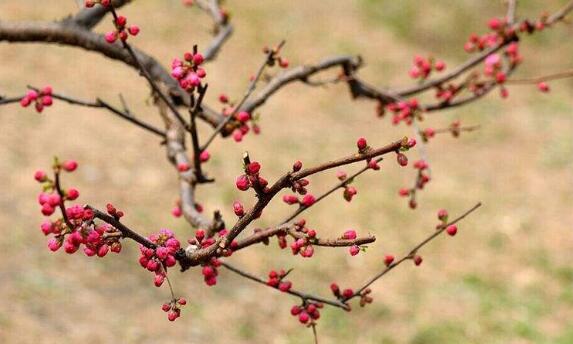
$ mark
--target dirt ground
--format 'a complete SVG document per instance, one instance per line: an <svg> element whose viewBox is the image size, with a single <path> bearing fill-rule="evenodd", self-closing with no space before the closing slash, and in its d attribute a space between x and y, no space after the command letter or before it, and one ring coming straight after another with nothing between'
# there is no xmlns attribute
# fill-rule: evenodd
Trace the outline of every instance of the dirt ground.
<svg viewBox="0 0 573 344"><path fill-rule="evenodd" d="M359 193L352 203L345 203L341 194L313 208L304 218L324 236L335 236L351 227L379 238L365 253L352 258L345 250L317 249L313 259L307 260L264 245L232 256L231 262L263 277L271 268L295 268L290 277L295 287L329 296L328 285L334 280L344 287L356 286L380 270L385 252L404 253L434 229L436 209L444 207L456 215L481 200L485 206L461 224L456 238L439 238L423 251L424 263L418 269L406 263L373 286L374 304L350 313L326 308L317 326L321 343L573 343L573 102L571 81L551 82L552 92L544 95L531 86L510 87L510 98L502 101L496 92L484 100L462 108L428 115L427 125L443 127L455 119L482 129L455 139L443 135L427 145L434 178L420 197L418 210L411 211L396 190L413 182L414 169L400 169L393 161L383 162L381 171L366 174L355 183ZM181 319L170 324L159 307L169 297L167 288L154 288L151 275L138 266L136 245L127 245L121 255L97 259L49 252L39 226L42 220L36 201L38 186L31 178L35 169L48 167L53 155L79 160L79 170L64 181L80 189L82 201L101 207L110 201L126 211L125 223L147 234L168 227L185 239L193 232L185 222L169 215L177 194L177 178L156 138L104 112L57 103L40 115L16 105L0 107L0 343L312 343L312 335L288 313L295 299L240 278L223 269L216 287L205 287L199 271L171 274L177 292L190 300ZM210 90L206 100L213 104L221 91L238 99L262 59L261 46L287 39L284 53L294 66L338 54L360 54L367 62L360 74L375 86L405 86L412 83L407 74L413 54L441 56L451 67L464 61L463 43L471 32L484 32L487 19L504 11L502 1L437 0L228 1L236 31L217 60L207 66ZM344 85L317 87L289 85L260 109L262 133L257 137L250 135L240 144L216 139L207 171L220 182L200 189L199 198L209 212L220 208L230 220L235 198L252 205L252 195L236 191L233 179L241 172L241 153L247 150L263 165L263 172L271 181L298 159L309 165L341 156L354 148L356 137L365 136L374 147L411 133L411 127L393 127L388 118L376 119L373 102L351 100ZM0 43L0 95L19 95L27 84L52 86L59 92L88 100L98 96L118 104L117 93L122 93L139 117L161 125L144 82L133 70L95 54L70 48ZM210 19L195 9L182 9L178 0L162 1L140 0L120 11L143 29L132 43L151 52L165 64L194 45L205 46L210 40ZM515 77L535 76L571 68L573 26L561 25L522 42L524 64ZM0 0L0 20L53 20L77 11L76 2L59 0ZM519 1L518 15L524 17L559 8L566 1ZM273 225L291 209L277 201L256 224L261 227ZM312 192L319 193L335 181L334 172L312 179ZM95 29L103 33L111 25L105 22ZM204 137L210 130L205 125L200 131Z"/></svg>

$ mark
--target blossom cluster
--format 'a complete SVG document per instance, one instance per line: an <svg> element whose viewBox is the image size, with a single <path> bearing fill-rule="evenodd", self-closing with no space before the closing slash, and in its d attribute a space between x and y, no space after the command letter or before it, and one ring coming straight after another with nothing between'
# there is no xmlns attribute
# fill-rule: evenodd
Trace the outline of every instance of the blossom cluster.
<svg viewBox="0 0 573 344"><path fill-rule="evenodd" d="M183 59L175 58L172 60L171 67L171 76L176 79L181 87L189 92L191 92L201 85L201 79L206 78L206 71L200 67L204 63L204 58L202 54L197 52L193 53L191 52L187 52L183 55Z"/></svg>
<svg viewBox="0 0 573 344"><path fill-rule="evenodd" d="M39 91L33 90L29 90L26 94L20 101L20 105L23 107L27 107L33 103L37 112L41 113L45 107L49 107L53 104L52 91L52 86L46 86Z"/></svg>
<svg viewBox="0 0 573 344"><path fill-rule="evenodd" d="M153 234L148 237L148 239L155 247L148 247L140 244L140 253L139 262L142 267L155 274L154 281L155 286L160 287L164 282L167 276L167 268L172 267L176 264L176 260L175 255L180 248L180 242L175 237L173 232L167 229L162 229L159 233Z"/></svg>

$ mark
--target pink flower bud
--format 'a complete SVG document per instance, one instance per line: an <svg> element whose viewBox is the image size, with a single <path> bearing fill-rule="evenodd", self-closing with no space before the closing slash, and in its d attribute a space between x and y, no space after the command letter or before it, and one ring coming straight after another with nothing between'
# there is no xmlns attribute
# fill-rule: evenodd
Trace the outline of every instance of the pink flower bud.
<svg viewBox="0 0 573 344"><path fill-rule="evenodd" d="M98 257L103 257L107 254L109 250L109 246L107 244L103 244L98 248L97 253Z"/></svg>
<svg viewBox="0 0 573 344"><path fill-rule="evenodd" d="M404 166L403 167L408 165L408 159L405 155L401 153L397 153L397 161L400 166Z"/></svg>
<svg viewBox="0 0 573 344"><path fill-rule="evenodd" d="M248 178L246 175L242 175L236 178L236 186L239 190L244 191L248 190L250 186L250 183Z"/></svg>
<svg viewBox="0 0 573 344"><path fill-rule="evenodd" d="M304 196L301 202L301 204L305 206L305 207L309 207L313 205L314 204L316 200L314 196L312 194L308 194Z"/></svg>
<svg viewBox="0 0 573 344"><path fill-rule="evenodd" d="M491 18L488 22L488 27L492 30L497 31L501 29L505 24L504 20L503 20L499 18Z"/></svg>
<svg viewBox="0 0 573 344"><path fill-rule="evenodd" d="M38 97L39 96L37 91L33 90L29 90L26 95L27 98L32 101L36 100Z"/></svg>
<svg viewBox="0 0 573 344"><path fill-rule="evenodd" d="M542 92L546 93L550 91L550 89L549 85L545 82L540 82L537 84L537 88Z"/></svg>
<svg viewBox="0 0 573 344"><path fill-rule="evenodd" d="M51 96L46 96L42 97L42 105L47 106L51 106L53 104L53 100Z"/></svg>
<svg viewBox="0 0 573 344"><path fill-rule="evenodd" d="M395 258L393 255L385 255L384 262L384 263L386 266L390 266L393 262Z"/></svg>
<svg viewBox="0 0 573 344"><path fill-rule="evenodd" d="M181 207L177 206L172 209L171 213L174 217L178 217L177 218L182 216L182 211Z"/></svg>
<svg viewBox="0 0 573 344"><path fill-rule="evenodd" d="M283 197L283 201L289 205L296 204L299 202L298 197L294 195L284 195Z"/></svg>
<svg viewBox="0 0 573 344"><path fill-rule="evenodd" d="M297 172L301 170L302 166L302 162L300 161L296 161L293 165L293 172Z"/></svg>
<svg viewBox="0 0 573 344"><path fill-rule="evenodd" d="M165 276L161 274L156 274L154 278L154 284L156 287L160 287L163 283L165 279Z"/></svg>
<svg viewBox="0 0 573 344"><path fill-rule="evenodd" d="M244 208L242 204L238 201L236 201L233 203L233 207L235 215L240 217L244 216Z"/></svg>
<svg viewBox="0 0 573 344"><path fill-rule="evenodd" d="M456 235L457 231L458 230L456 225L451 225L446 228L446 232L451 236L452 236Z"/></svg>
<svg viewBox="0 0 573 344"><path fill-rule="evenodd" d="M359 150L359 151L363 151L367 146L367 142L365 138L362 137L357 140L357 146Z"/></svg>
<svg viewBox="0 0 573 344"><path fill-rule="evenodd" d="M242 112L237 113L236 117L239 121L244 123L248 121L251 118L249 113L245 111L240 111Z"/></svg>
<svg viewBox="0 0 573 344"><path fill-rule="evenodd" d="M291 309L291 315L295 316L301 313L302 312L302 308L300 306L294 305Z"/></svg>
<svg viewBox="0 0 573 344"><path fill-rule="evenodd" d="M23 97L20 101L20 105L23 107L28 107L31 103L32 100L28 97L27 96Z"/></svg>
<svg viewBox="0 0 573 344"><path fill-rule="evenodd" d="M306 324L309 320L310 318L308 314L309 313L303 312L299 314L298 318L301 323Z"/></svg>
<svg viewBox="0 0 573 344"><path fill-rule="evenodd" d="M106 33L104 37L107 42L111 44L115 42L117 39L117 33L115 31L111 31L111 32Z"/></svg>
<svg viewBox="0 0 573 344"><path fill-rule="evenodd" d="M78 166L78 163L74 160L67 160L69 161L65 161L62 165L63 169L68 172L72 172L76 170Z"/></svg>
<svg viewBox="0 0 573 344"><path fill-rule="evenodd" d="M44 171L40 170L37 170L34 175L34 179L39 182L43 182L46 181L47 177L46 173Z"/></svg>
<svg viewBox="0 0 573 344"><path fill-rule="evenodd" d="M152 271L150 272L157 271L159 267L159 265L156 260L152 259L148 261L146 266L147 270Z"/></svg>
<svg viewBox="0 0 573 344"><path fill-rule="evenodd" d="M175 266L176 262L176 260L174 256L172 255L168 255L165 260L164 262L167 267L171 267Z"/></svg>
<svg viewBox="0 0 573 344"><path fill-rule="evenodd" d="M140 29L137 25L133 25L128 28L129 33L133 36L136 36L140 31Z"/></svg>
<svg viewBox="0 0 573 344"><path fill-rule="evenodd" d="M170 321L174 321L181 315L177 312L173 311L168 313L168 320Z"/></svg>
<svg viewBox="0 0 573 344"><path fill-rule="evenodd" d="M233 133L233 138L235 142L241 142L243 138L243 135L241 131L239 130L235 130Z"/></svg>
<svg viewBox="0 0 573 344"><path fill-rule="evenodd" d="M343 234L343 238L348 240L352 240L356 239L357 235L355 230L348 230Z"/></svg>
<svg viewBox="0 0 573 344"><path fill-rule="evenodd" d="M48 216L52 215L55 211L54 207L53 207L48 203L46 203L42 205L41 211L43 215Z"/></svg>
<svg viewBox="0 0 573 344"><path fill-rule="evenodd" d="M349 248L349 253L350 251L351 256L356 256L360 251L360 250L359 246L355 245L354 245Z"/></svg>
<svg viewBox="0 0 573 344"><path fill-rule="evenodd" d="M45 234L43 235L47 235L51 233L52 233L54 225L53 227L53 225L50 221L46 221L41 224L41 231Z"/></svg>
<svg viewBox="0 0 573 344"><path fill-rule="evenodd" d="M60 243L57 239L53 238L48 241L48 248L53 252L57 251L61 246L61 241Z"/></svg>
<svg viewBox="0 0 573 344"><path fill-rule="evenodd" d="M78 198L79 196L79 192L78 190L74 188L71 188L67 190L66 194L66 198L70 200L74 200Z"/></svg>
<svg viewBox="0 0 573 344"><path fill-rule="evenodd" d="M286 292L290 290L292 286L292 282L288 281L285 281L280 283L278 289L283 292Z"/></svg>
<svg viewBox="0 0 573 344"><path fill-rule="evenodd" d="M249 175L253 175L259 173L261 166L258 162L250 162L246 167L246 171Z"/></svg>
<svg viewBox="0 0 573 344"><path fill-rule="evenodd" d="M177 168L179 172L184 172L189 171L191 167L190 166L188 163L182 162L177 165Z"/></svg>
<svg viewBox="0 0 573 344"><path fill-rule="evenodd" d="M199 53L198 53L193 56L193 61L194 65L198 66L199 65L203 63L204 59L203 55Z"/></svg>
<svg viewBox="0 0 573 344"><path fill-rule="evenodd" d="M210 153L206 150L205 150L200 153L199 158L200 162L205 163L203 162L207 162L210 158Z"/></svg>
<svg viewBox="0 0 573 344"><path fill-rule="evenodd" d="M155 251L156 256L162 261L166 259L166 258L169 254L169 249L166 247L158 247Z"/></svg>
<svg viewBox="0 0 573 344"><path fill-rule="evenodd" d="M88 246L84 247L84 254L89 257L91 257L93 256L97 253L95 249L91 247L86 247Z"/></svg>

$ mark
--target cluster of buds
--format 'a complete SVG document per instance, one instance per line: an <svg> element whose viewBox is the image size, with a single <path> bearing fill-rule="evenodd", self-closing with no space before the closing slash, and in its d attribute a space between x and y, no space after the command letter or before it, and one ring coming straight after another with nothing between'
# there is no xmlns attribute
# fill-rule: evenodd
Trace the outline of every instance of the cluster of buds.
<svg viewBox="0 0 573 344"><path fill-rule="evenodd" d="M34 179L42 185L43 192L39 194L38 201L41 207L41 211L44 216L51 216L55 211L58 206L64 207L64 200L76 200L79 196L79 191L74 188L70 188L67 190L57 190L56 181L50 178L49 178L46 172L41 170L37 170L34 175ZM56 158L53 165L53 170L58 174L62 171L71 172L75 171L78 165L75 160L69 160L62 163Z"/></svg>
<svg viewBox="0 0 573 344"><path fill-rule="evenodd" d="M276 64L277 64L282 68L288 68L289 64L289 63L288 59L284 58L285 57L280 56L280 51L282 47L282 44L279 45L272 48L270 48L265 46L263 49L263 53L269 56L267 63L268 66L272 67Z"/></svg>
<svg viewBox="0 0 573 344"><path fill-rule="evenodd" d="M463 129L461 125L461 120L455 120L446 128L441 130L440 132L449 132L455 138L459 137ZM428 142L432 138L434 138L437 133L435 129L429 127L420 131L419 133L421 137L424 142ZM471 130L474 128L465 128L467 130Z"/></svg>
<svg viewBox="0 0 573 344"><path fill-rule="evenodd" d="M170 321L174 321L181 316L181 307L186 305L187 301L183 298L178 298L180 299L173 299L168 303L163 304L162 306L162 310L167 313L168 320Z"/></svg>
<svg viewBox="0 0 573 344"><path fill-rule="evenodd" d="M48 248L52 251L56 251L63 246L65 252L69 254L76 253L83 244L86 256L93 256L104 257L110 250L118 254L121 250L121 232L108 224L94 225L94 212L90 208L77 205L66 207L64 202L76 200L79 196L79 191L73 187L65 190L59 188L55 181L48 177L44 171L37 171L33 177L42 184L43 190L38 197L42 214L46 216L51 216L59 206L64 212L61 217L54 221L48 220L41 224L41 231L47 236L51 234L54 236L48 241ZM69 160L62 163L55 159L53 167L57 177L62 171L71 172L76 170L78 166L77 161Z"/></svg>
<svg viewBox="0 0 573 344"><path fill-rule="evenodd" d="M51 106L53 104L52 91L52 86L46 86L39 91L33 90L29 90L26 94L20 101L20 105L23 107L27 107L33 103L34 103L36 111L39 113L41 113L45 107Z"/></svg>
<svg viewBox="0 0 573 344"><path fill-rule="evenodd" d="M206 235L206 231L203 229L198 229L195 234L193 238L188 239L189 246L188 249L191 250L195 250L201 248L206 248L216 243L217 240L214 237ZM238 243L236 240L233 240L228 248L222 250L221 254L226 257L231 256L232 252L236 247ZM218 237L221 238L225 237L228 233L228 229L222 229L217 232ZM211 266L217 267L221 265L217 262L212 262Z"/></svg>
<svg viewBox="0 0 573 344"><path fill-rule="evenodd" d="M240 191L245 191L252 187L258 193L263 193L267 191L268 187L268 181L260 176L259 171L260 173L261 165L257 162L250 162L246 157L244 168L245 174L239 176L236 180L236 186Z"/></svg>
<svg viewBox="0 0 573 344"><path fill-rule="evenodd" d="M320 317L319 309L323 308L323 303L317 302L307 301L301 305L294 305L291 309L291 315L296 316L301 324L309 324L306 326L313 326Z"/></svg>
<svg viewBox="0 0 573 344"><path fill-rule="evenodd" d="M414 210L417 206L416 198L415 198L417 190L422 190L426 184L430 181L430 177L427 172L429 169L429 165L426 161L422 159L415 162L413 166L418 172L417 174L415 186L412 188L403 188L399 190L399 195L403 197L409 197L409 207Z"/></svg>
<svg viewBox="0 0 573 344"><path fill-rule="evenodd" d="M451 84L443 85L438 85L436 88L436 93L435 95L436 99L437 99L443 103L447 103L453 100L453 99L463 88L462 86L449 83Z"/></svg>
<svg viewBox="0 0 573 344"><path fill-rule="evenodd" d="M154 283L158 288L162 285L167 275L167 268L172 267L176 264L175 254L180 248L180 242L174 237L174 233L171 231L163 228L159 233L150 235L148 239L156 246L153 248L140 245L140 249L141 255L139 259L139 262L142 267L150 271L155 273Z"/></svg>
<svg viewBox="0 0 573 344"><path fill-rule="evenodd" d="M240 111L235 107L234 103L230 101L228 96L224 94L220 94L219 99L220 102L225 105L222 110L222 114L225 116L234 116L228 125L230 130L233 130L232 136L235 142L241 142L244 136L251 132L251 131L256 134L260 134L260 128L258 124L259 117L258 114L253 115L246 111Z"/></svg>
<svg viewBox="0 0 573 344"><path fill-rule="evenodd" d="M480 51L493 46L497 45L503 39L500 35L501 30L502 26L501 20L494 18L492 22L490 19L490 24L494 24L494 28L498 26L501 28L493 31L495 32L489 32L481 36L474 33L470 34L470 35L467 41L464 45L464 50L469 53ZM503 22L503 27L505 27L505 22ZM491 30L492 26L493 25L489 25Z"/></svg>
<svg viewBox="0 0 573 344"><path fill-rule="evenodd" d="M351 229L344 232L340 239L349 240L355 240L357 237L356 231ZM356 256L360 251L365 249L365 247L361 247L357 245L353 245L349 247L349 252L351 256Z"/></svg>
<svg viewBox="0 0 573 344"><path fill-rule="evenodd" d="M214 257L212 257L208 262L203 265L202 270L202 274L204 278L204 281L207 286L213 286L217 284L218 269L221 265L221 261L218 259Z"/></svg>
<svg viewBox="0 0 573 344"><path fill-rule="evenodd" d="M354 297L354 292L351 288L347 288L343 290L341 290L337 283L332 282L330 286L331 291L336 298L341 301L345 302L351 298Z"/></svg>
<svg viewBox="0 0 573 344"><path fill-rule="evenodd" d="M240 111L234 115L235 122L237 123L237 128L233 132L233 138L235 142L241 142L244 136L248 134L250 130L248 123L252 118L250 113L244 111Z"/></svg>
<svg viewBox="0 0 573 344"><path fill-rule="evenodd" d="M305 258L309 258L313 256L314 252L314 248L311 243L316 239L317 232L314 230L306 227L306 222L303 218L295 223L293 227L294 231L301 234L296 240L291 243L290 247L293 255L299 255ZM281 238L279 235L279 244L282 248L282 246L280 242ZM286 237L282 237L284 238L286 245Z"/></svg>
<svg viewBox="0 0 573 344"><path fill-rule="evenodd" d="M110 251L114 253L118 253L121 252L122 246L120 240L122 236L120 231L113 227L107 224L100 224L102 225L94 226L96 225L78 227L68 236L63 245L64 249L67 253L75 253L83 243L84 247L83 250L86 256L90 257L94 256L103 257ZM83 218L85 222L85 212L84 211Z"/></svg>
<svg viewBox="0 0 573 344"><path fill-rule="evenodd" d="M521 22L519 26L519 31L523 33L533 34L536 31L543 31L548 24L547 22L548 16L544 13L539 19L533 22L532 22L528 20L527 19Z"/></svg>
<svg viewBox="0 0 573 344"><path fill-rule="evenodd" d="M401 101L387 104L385 109L393 114L392 118L392 122L395 126L401 122L408 124L406 125L411 125L415 119L421 120L422 116L417 99L413 98L406 101Z"/></svg>
<svg viewBox="0 0 573 344"><path fill-rule="evenodd" d="M106 33L104 37L107 42L111 44L115 42L119 39L122 41L126 41L130 35L135 37L140 32L140 28L136 25L127 26L127 18L123 16L118 16L114 20L115 30Z"/></svg>
<svg viewBox="0 0 573 344"><path fill-rule="evenodd" d="M204 62L204 58L202 54L195 51L194 53L188 52L185 53L182 60L178 58L174 58L171 65L171 76L176 79L181 87L189 92L191 92L201 85L201 79L205 78L207 72L199 66Z"/></svg>
<svg viewBox="0 0 573 344"><path fill-rule="evenodd" d="M269 286L277 289L283 292L288 292L292 286L292 282L284 280L290 271L286 271L282 269L278 271L271 270L268 275L268 279L266 283Z"/></svg>
<svg viewBox="0 0 573 344"><path fill-rule="evenodd" d="M124 212L118 209L110 203L109 202L106 206L106 209L107 213L113 217L114 217L114 219L118 220L122 217L124 216Z"/></svg>
<svg viewBox="0 0 573 344"><path fill-rule="evenodd" d="M454 224L448 225L448 213L446 209L440 209L437 214L437 216L440 222L436 227L437 230L443 229L446 225L446 233L451 236L455 236L457 233L458 229L456 225Z"/></svg>
<svg viewBox="0 0 573 344"><path fill-rule="evenodd" d="M435 59L431 57L425 58L418 55L413 58L413 65L409 72L410 77L414 79L419 79L423 80L428 78L432 71L440 72L446 69L446 65L443 61Z"/></svg>
<svg viewBox="0 0 573 344"><path fill-rule="evenodd" d="M302 207L309 207L313 205L316 201L316 199L314 195L310 194L306 194L301 198L299 200L299 197L293 194L283 195L283 201L289 205L298 204Z"/></svg>

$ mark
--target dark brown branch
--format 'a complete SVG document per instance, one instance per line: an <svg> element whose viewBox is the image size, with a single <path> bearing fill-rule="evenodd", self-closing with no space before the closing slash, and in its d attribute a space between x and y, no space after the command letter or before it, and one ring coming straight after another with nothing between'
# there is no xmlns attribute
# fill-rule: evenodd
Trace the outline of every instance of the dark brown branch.
<svg viewBox="0 0 573 344"><path fill-rule="evenodd" d="M167 70L151 56L135 48L131 48L137 57L137 61L133 59L128 51L118 44L110 44L106 42L103 36L77 26L46 22L12 22L0 21L0 41L11 42L28 42L51 43L76 47L99 53L112 59L119 61L138 69L138 60L154 81L165 85L174 104L182 104L186 102L185 91L180 88L176 80L172 78ZM205 106L200 117L213 126L218 125L223 119L222 115Z"/></svg>
<svg viewBox="0 0 573 344"><path fill-rule="evenodd" d="M115 218L91 206L87 205L84 207L93 211L94 217L99 219L109 224L121 232L123 237L131 239L146 247L151 248L155 248L156 246L155 244L146 238L134 231L129 228Z"/></svg>
<svg viewBox="0 0 573 344"><path fill-rule="evenodd" d="M230 121L234 119L235 115L240 111L247 100L252 94L256 88L257 84L261 78L266 68L273 61L275 53L276 55L285 43L284 39L279 44L275 50L272 49L266 54L265 59L259 68L255 76L251 81L245 93L239 103L235 106L234 111L225 118L215 129L211 135L206 141L204 145L201 148L202 151L208 148L208 147L217 136L224 130L226 126ZM252 111L244 110L250 113Z"/></svg>
<svg viewBox="0 0 573 344"><path fill-rule="evenodd" d="M135 117L128 111L122 111L97 97L95 102L82 100L56 93L51 93L52 98L60 100L72 105L82 106L84 107L105 109L125 120L129 121L131 123L163 138L164 138L166 133L152 125L140 120ZM20 97L8 98L4 100L0 100L0 106L18 102L24 97ZM40 90L36 87L28 86L28 88L38 91Z"/></svg>
<svg viewBox="0 0 573 344"><path fill-rule="evenodd" d="M256 219L275 195L283 189L291 186L293 182L317 173L336 167L375 158L389 153L399 151L408 139L406 138L376 149L370 149L362 154L355 154L294 173L290 172L284 175L275 182L263 195L259 195L257 202L245 215L238 220L225 237L218 239L216 243L206 248L188 252L188 260L189 266L181 266L185 269L198 264L202 261L211 257L219 250L228 248L230 244L252 221Z"/></svg>
<svg viewBox="0 0 573 344"><path fill-rule="evenodd" d="M242 110L250 112L261 106L274 94L283 87L293 82L298 81L305 82L312 76L320 72L336 67L348 66L354 70L361 66L362 62L359 57L347 56L338 56L336 57L328 58L314 65L299 66L285 71L272 78L270 82L257 94L242 107Z"/></svg>
<svg viewBox="0 0 573 344"><path fill-rule="evenodd" d="M444 232L448 226L458 223L460 221L476 210L481 206L481 203L477 203L477 204L467 211L458 217L451 221L446 224L442 225L435 231L412 249L408 253L398 260L391 264L364 284L363 286L356 290L353 296L345 300L346 302L350 299L358 296L367 288L390 271L402 263L407 260L413 259L414 255L424 246Z"/></svg>
<svg viewBox="0 0 573 344"><path fill-rule="evenodd" d="M309 294L303 293L293 289L289 289L291 290L286 291L287 294L301 298L304 301L309 300L319 302L326 304L346 310L349 310L349 306L339 301L335 300L331 300ZM225 262L222 262L222 266L235 273L241 276L274 289L278 290L278 288L269 286L265 281L249 273L239 269Z"/></svg>

